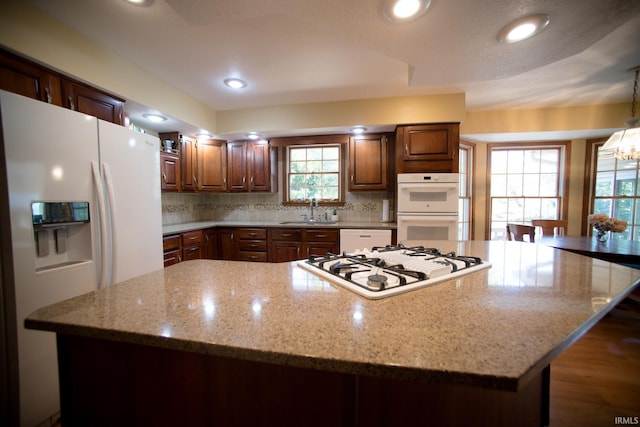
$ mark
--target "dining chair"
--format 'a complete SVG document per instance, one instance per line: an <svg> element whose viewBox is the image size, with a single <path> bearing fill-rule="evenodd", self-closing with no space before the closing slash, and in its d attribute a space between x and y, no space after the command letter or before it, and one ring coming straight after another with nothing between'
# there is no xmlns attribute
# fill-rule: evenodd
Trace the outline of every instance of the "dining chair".
<svg viewBox="0 0 640 427"><path fill-rule="evenodd" d="M565 234L568 224L568 220L556 220L538 219L530 221L534 227L540 227L542 231L542 236L555 236L554 230L557 226L558 230L558 234L562 236Z"/></svg>
<svg viewBox="0 0 640 427"><path fill-rule="evenodd" d="M528 236L528 242L535 242L535 227L527 225L519 224L506 224L506 230L507 240L511 240L524 242L524 235Z"/></svg>

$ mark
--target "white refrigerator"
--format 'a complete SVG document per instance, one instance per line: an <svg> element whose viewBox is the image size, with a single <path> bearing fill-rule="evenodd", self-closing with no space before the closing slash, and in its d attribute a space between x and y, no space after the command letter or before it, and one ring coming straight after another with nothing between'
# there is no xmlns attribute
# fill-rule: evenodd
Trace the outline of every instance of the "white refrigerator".
<svg viewBox="0 0 640 427"><path fill-rule="evenodd" d="M10 230L11 254L2 253L2 295L3 341L7 342L2 393L19 394L20 425L33 427L59 411L57 356L54 334L24 329L24 318L38 308L152 271L163 268L159 150L159 138L144 134L76 112L0 90L1 144L5 159L0 171L6 174L6 189L0 192L1 221L4 230ZM9 405L16 409L16 398L9 396ZM20 393L16 389L15 362ZM4 181L0 175L0 186Z"/></svg>

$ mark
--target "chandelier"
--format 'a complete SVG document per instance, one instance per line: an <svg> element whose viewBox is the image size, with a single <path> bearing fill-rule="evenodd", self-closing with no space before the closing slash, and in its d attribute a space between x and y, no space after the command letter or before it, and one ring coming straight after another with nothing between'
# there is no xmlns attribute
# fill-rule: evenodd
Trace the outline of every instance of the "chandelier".
<svg viewBox="0 0 640 427"><path fill-rule="evenodd" d="M600 149L598 154L603 158L609 158L614 157L619 160L640 160L640 118L635 117L636 112L635 108L637 96L640 70L640 66L630 70L635 72L635 77L631 108L632 117L624 122L628 128L614 133Z"/></svg>

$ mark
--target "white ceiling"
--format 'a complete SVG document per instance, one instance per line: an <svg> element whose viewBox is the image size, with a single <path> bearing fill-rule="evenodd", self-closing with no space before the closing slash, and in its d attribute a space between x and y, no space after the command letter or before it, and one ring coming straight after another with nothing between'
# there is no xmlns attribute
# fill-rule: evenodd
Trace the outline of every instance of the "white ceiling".
<svg viewBox="0 0 640 427"><path fill-rule="evenodd" d="M433 0L427 13L418 20L402 24L391 23L382 16L382 0L155 0L148 9L130 5L121 0L25 0L49 15L216 110L226 110L274 105L459 92L466 92L467 110L546 107L630 101L634 74L629 69L640 65L640 3L636 0ZM496 37L501 28L516 18L533 13L547 13L550 17L550 26L534 38L517 44L501 44ZM229 76L244 78L250 85L241 91L232 91L221 82ZM140 114L145 107L128 102L130 115Z"/></svg>

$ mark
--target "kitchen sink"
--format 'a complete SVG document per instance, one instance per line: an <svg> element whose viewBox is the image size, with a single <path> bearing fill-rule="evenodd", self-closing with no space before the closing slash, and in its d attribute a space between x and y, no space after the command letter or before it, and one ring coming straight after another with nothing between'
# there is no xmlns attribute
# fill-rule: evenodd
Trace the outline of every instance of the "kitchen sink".
<svg viewBox="0 0 640 427"><path fill-rule="evenodd" d="M312 226L329 225L333 225L337 223L338 222L332 221L301 221L286 221L278 223L280 224L286 225L284 224L293 225L308 225Z"/></svg>

